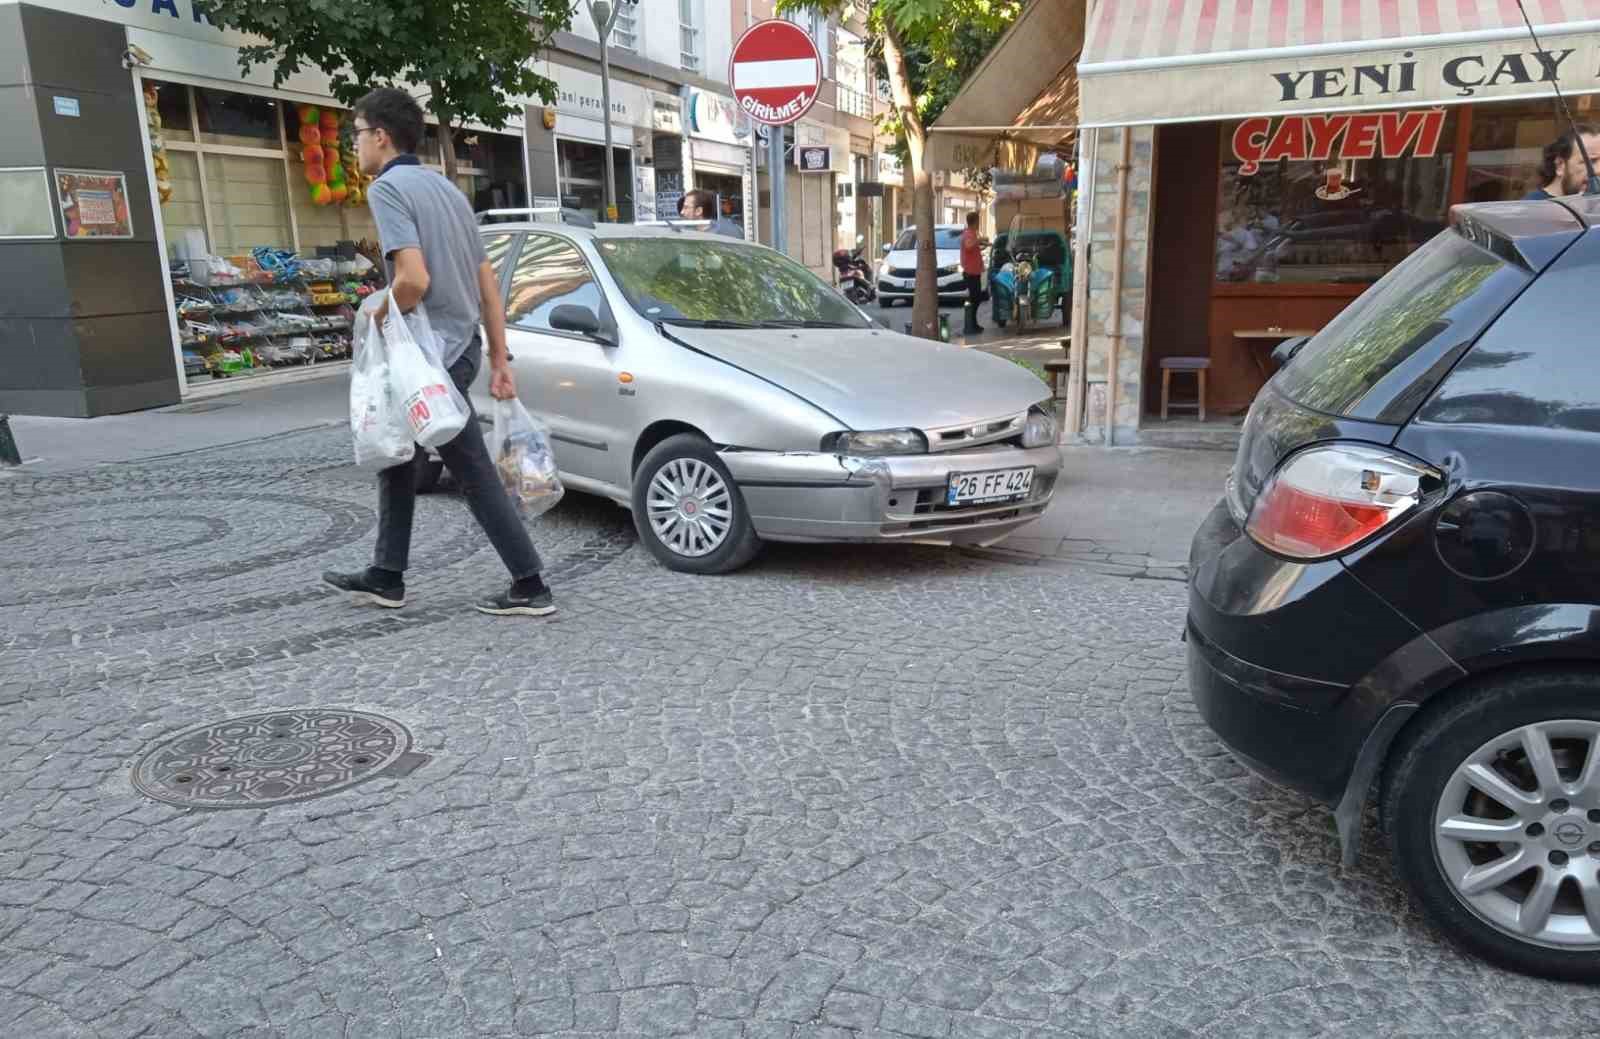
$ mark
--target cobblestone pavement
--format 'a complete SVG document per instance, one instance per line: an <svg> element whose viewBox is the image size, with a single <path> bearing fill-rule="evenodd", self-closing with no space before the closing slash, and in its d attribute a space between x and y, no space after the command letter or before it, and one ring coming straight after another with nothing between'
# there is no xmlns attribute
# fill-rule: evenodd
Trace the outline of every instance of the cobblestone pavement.
<svg viewBox="0 0 1600 1039"><path fill-rule="evenodd" d="M315 582L322 567L363 562L375 524L370 479L346 465L347 433L323 430L188 457L0 483L0 1036L17 1037L680 1035L772 1037L1272 1036L1585 1034L1600 1020L1600 995L1499 973L1451 951L1407 907L1378 851L1341 872L1329 813L1250 775L1225 754L1189 707L1181 670L1182 584L936 550L773 547L747 572L715 580L669 574L636 545L625 513L576 495L535 526L563 612L549 623L479 617L466 604L501 574L459 500L423 499L409 609L393 615L359 610ZM259 810L186 811L141 798L129 783L134 757L163 737L199 723L284 708L339 706L399 719L432 760L405 778L382 778L322 799Z"/></svg>

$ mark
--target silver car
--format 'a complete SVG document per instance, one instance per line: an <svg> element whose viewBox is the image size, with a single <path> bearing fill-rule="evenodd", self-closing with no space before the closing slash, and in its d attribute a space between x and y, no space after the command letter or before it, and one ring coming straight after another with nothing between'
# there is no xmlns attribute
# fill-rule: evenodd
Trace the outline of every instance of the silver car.
<svg viewBox="0 0 1600 1039"><path fill-rule="evenodd" d="M725 573L748 563L764 541L990 544L1039 517L1051 500L1062 463L1046 385L1015 364L979 352L888 332L810 271L771 249L725 237L664 227L521 223L488 225L481 231L505 293L510 351L520 399L549 428L562 477L568 488L604 496L632 510L641 540L666 567L694 573ZM473 389L480 411L487 412L487 375Z"/></svg>

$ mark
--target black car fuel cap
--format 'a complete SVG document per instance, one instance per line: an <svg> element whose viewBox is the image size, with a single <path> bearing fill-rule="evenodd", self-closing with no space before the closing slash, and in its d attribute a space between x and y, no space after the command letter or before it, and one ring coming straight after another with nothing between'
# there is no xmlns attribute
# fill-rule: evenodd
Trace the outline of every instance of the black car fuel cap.
<svg viewBox="0 0 1600 1039"><path fill-rule="evenodd" d="M1533 553L1536 539L1534 520L1523 503L1509 495L1493 491L1478 491L1459 496L1442 510L1435 524L1435 543L1440 558L1446 567L1461 577L1472 580L1494 580L1508 576L1521 567Z"/></svg>

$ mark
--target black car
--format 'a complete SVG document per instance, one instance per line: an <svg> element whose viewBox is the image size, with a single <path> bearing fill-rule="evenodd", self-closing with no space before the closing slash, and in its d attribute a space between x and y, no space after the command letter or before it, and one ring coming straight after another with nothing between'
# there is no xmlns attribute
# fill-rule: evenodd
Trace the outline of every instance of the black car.
<svg viewBox="0 0 1600 1039"><path fill-rule="evenodd" d="M1187 643L1192 694L1206 721L1240 757L1295 788L1333 804L1346 861L1354 862L1364 808L1375 791L1396 869L1435 923L1461 945L1500 964L1549 977L1600 981L1600 198L1458 206L1449 228L1414 253L1301 348L1263 390L1250 410L1226 493L1193 541Z"/></svg>

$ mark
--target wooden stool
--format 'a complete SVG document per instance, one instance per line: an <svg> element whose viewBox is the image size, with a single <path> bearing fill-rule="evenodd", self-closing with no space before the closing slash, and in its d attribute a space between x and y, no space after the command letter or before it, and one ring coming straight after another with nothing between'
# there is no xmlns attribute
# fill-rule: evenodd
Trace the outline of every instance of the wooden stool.
<svg viewBox="0 0 1600 1039"><path fill-rule="evenodd" d="M1161 417L1166 420L1171 409L1194 410L1198 412L1199 421L1206 420L1206 395L1207 371L1210 365L1210 359L1206 357L1168 357L1161 360L1160 365L1162 372ZM1191 402L1173 403L1170 398L1171 383L1174 373L1194 373L1199 387L1197 398Z"/></svg>
<svg viewBox="0 0 1600 1039"><path fill-rule="evenodd" d="M1044 362L1043 367L1047 375L1053 400L1061 397L1061 389L1071 368L1070 360L1051 360Z"/></svg>

